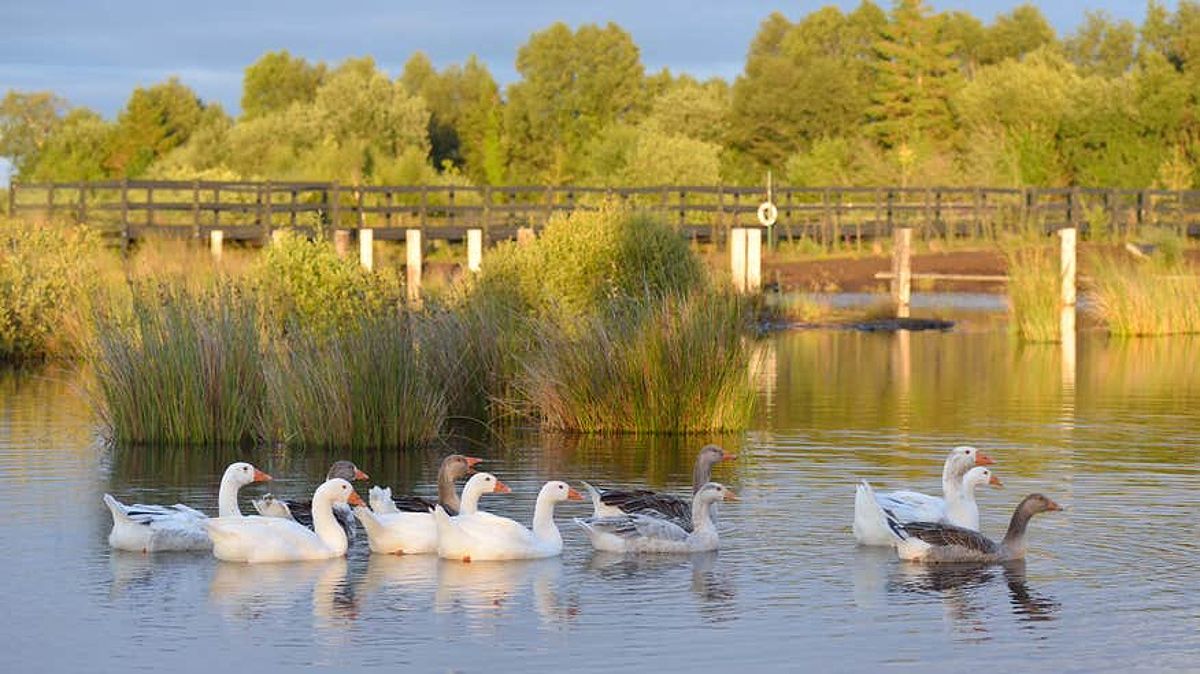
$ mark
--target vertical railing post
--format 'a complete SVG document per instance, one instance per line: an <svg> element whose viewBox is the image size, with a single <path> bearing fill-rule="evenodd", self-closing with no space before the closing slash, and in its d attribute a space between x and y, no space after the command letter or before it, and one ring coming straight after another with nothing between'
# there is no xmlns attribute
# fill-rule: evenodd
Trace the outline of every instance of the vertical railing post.
<svg viewBox="0 0 1200 674"><path fill-rule="evenodd" d="M87 184L82 182L79 185L78 204L76 217L78 224L85 224L87 217L87 207L86 200Z"/></svg>
<svg viewBox="0 0 1200 674"><path fill-rule="evenodd" d="M491 185L483 186L481 220L481 226L484 240L490 243L491 239L490 232L491 202Z"/></svg>
<svg viewBox="0 0 1200 674"><path fill-rule="evenodd" d="M200 212L200 184L198 180L193 180L192 185L192 216L193 236L197 244L202 243L199 241L201 234L200 223L201 219Z"/></svg>
<svg viewBox="0 0 1200 674"><path fill-rule="evenodd" d="M120 184L121 206L121 221L122 243L122 248L127 248L130 241L130 227L128 213L129 209L128 192L128 180L123 178Z"/></svg>
<svg viewBox="0 0 1200 674"><path fill-rule="evenodd" d="M329 192L330 202L328 205L332 228L336 229L340 227L340 186L338 182L334 181Z"/></svg>
<svg viewBox="0 0 1200 674"><path fill-rule="evenodd" d="M897 317L908 318L911 296L911 255L912 229L908 227L900 227L893 230L893 262L892 297Z"/></svg>
<svg viewBox="0 0 1200 674"><path fill-rule="evenodd" d="M268 238L273 236L272 189L271 180L267 180L263 187L263 203L262 210L263 214L262 223L264 234L264 242Z"/></svg>

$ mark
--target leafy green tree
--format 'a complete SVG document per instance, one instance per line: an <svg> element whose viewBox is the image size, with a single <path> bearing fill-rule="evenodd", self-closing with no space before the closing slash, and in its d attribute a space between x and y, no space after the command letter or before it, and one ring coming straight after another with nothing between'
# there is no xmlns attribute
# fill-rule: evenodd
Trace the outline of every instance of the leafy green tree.
<svg viewBox="0 0 1200 674"><path fill-rule="evenodd" d="M243 94L241 99L242 119L249 120L267 114L284 110L293 103L311 102L325 75L325 64L310 65L305 59L293 56L286 50L267 53L246 69L243 84Z"/></svg>
<svg viewBox="0 0 1200 674"><path fill-rule="evenodd" d="M1057 41L1056 33L1039 9L1035 5L1025 4L1015 8L1009 13L998 15L990 26L986 28L978 55L980 64L996 64L1010 58L1019 58L1047 45L1054 45Z"/></svg>
<svg viewBox="0 0 1200 674"><path fill-rule="evenodd" d="M653 98L645 124L686 137L718 144L724 140L727 134L731 99L730 88L726 82L718 78L712 78L702 83L687 75L683 75L662 86L660 93Z"/></svg>
<svg viewBox="0 0 1200 674"><path fill-rule="evenodd" d="M406 64L400 79L407 92L424 98L430 112L429 133L432 163L436 167L452 166L464 170L478 182L498 182L502 176L501 135L502 105L498 86L488 70L475 56L470 56L464 66L452 65L438 73L424 53L417 52Z"/></svg>
<svg viewBox="0 0 1200 674"><path fill-rule="evenodd" d="M38 156L61 123L67 107L66 101L49 92L38 92L26 93L9 90L0 102L0 156L9 158L18 176L37 161Z"/></svg>
<svg viewBox="0 0 1200 674"><path fill-rule="evenodd" d="M1089 11L1083 24L1078 28L1077 32L1066 39L1063 49L1084 74L1097 74L1109 77L1116 77L1128 71L1133 63L1137 31L1132 22L1125 20L1114 22L1106 13Z"/></svg>
<svg viewBox="0 0 1200 674"><path fill-rule="evenodd" d="M173 77L166 82L147 88L137 88L119 115L106 161L106 166L110 174L132 178L142 175L152 162L185 143L203 118L203 105L192 90Z"/></svg>
<svg viewBox="0 0 1200 674"><path fill-rule="evenodd" d="M1164 158L1164 150L1160 140L1144 133L1143 121L1139 119L1135 84L1129 77L1113 78L1093 75L1081 79L1070 89L1059 136L1064 159L1073 184L1101 187L1147 187L1153 183Z"/></svg>
<svg viewBox="0 0 1200 674"><path fill-rule="evenodd" d="M67 115L46 140L33 163L22 169L21 178L37 181L67 181L100 180L110 176L104 164L114 129L113 125L106 122L95 112L82 108L76 108Z"/></svg>

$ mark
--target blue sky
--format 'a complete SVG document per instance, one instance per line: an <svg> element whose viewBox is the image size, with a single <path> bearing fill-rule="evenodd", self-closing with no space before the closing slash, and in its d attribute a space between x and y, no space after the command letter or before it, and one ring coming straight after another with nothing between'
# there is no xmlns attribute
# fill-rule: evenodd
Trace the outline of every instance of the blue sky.
<svg viewBox="0 0 1200 674"><path fill-rule="evenodd" d="M515 79L514 61L517 49L534 32L559 19L572 25L613 20L632 33L649 71L668 66L675 72L732 78L741 70L746 50L761 21L772 11L781 11L793 20L830 2L810 1L789 2L676 0L583 2L520 0L514 2L452 1L416 3L401 0L369 2L214 0L187 3L168 0L5 0L0 25L0 89L53 90L77 105L85 105L111 117L120 109L131 89L177 75L207 101L218 101L231 112L237 111L243 69L266 51L283 48L312 60L336 61L349 56L372 55L384 69L396 74L413 51L423 50L440 66L462 61L473 52L485 61L502 84ZM1146 5L1143 1L1091 0L1087 2L1036 2L1060 34L1073 30L1083 17L1083 6L1140 22ZM1021 3L1012 0L932 1L936 10L964 9L987 21ZM833 3L851 10L858 2Z"/></svg>

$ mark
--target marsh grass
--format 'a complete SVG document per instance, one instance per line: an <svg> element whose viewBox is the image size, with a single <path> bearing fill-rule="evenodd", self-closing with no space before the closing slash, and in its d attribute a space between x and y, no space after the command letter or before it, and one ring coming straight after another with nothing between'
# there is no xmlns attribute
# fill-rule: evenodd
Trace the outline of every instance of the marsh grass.
<svg viewBox="0 0 1200 674"><path fill-rule="evenodd" d="M415 317L401 311L361 318L330 337L322 333L294 333L271 348L264 371L269 399L260 432L265 439L293 444L357 449L410 447L436 439L447 417L446 383L430 376Z"/></svg>
<svg viewBox="0 0 1200 674"><path fill-rule="evenodd" d="M1200 277L1195 269L1182 263L1182 256L1169 256L1157 261L1141 261L1100 253L1089 261L1090 290L1093 312L1114 336L1144 336L1200 333Z"/></svg>
<svg viewBox="0 0 1200 674"><path fill-rule="evenodd" d="M1059 263L1052 248L1043 246L1009 248L1004 251L1008 270L1008 294L1012 318L1011 324L1013 332L1024 342L1056 342L1061 340L1060 329L1060 292Z"/></svg>
<svg viewBox="0 0 1200 674"><path fill-rule="evenodd" d="M149 443L179 445L237 443L252 440L266 391L263 374L255 303L227 284L201 294L169 286L145 286L134 290L131 317L107 316L97 318L95 358L97 408L111 438L122 443Z"/></svg>
<svg viewBox="0 0 1200 674"><path fill-rule="evenodd" d="M538 325L538 346L518 383L519 391L544 429L580 432L688 433L744 429L753 411L754 397L749 374L750 348L744 327L749 314L735 295L708 292L667 296L660 300L619 303L590 319L573 335L548 322Z"/></svg>

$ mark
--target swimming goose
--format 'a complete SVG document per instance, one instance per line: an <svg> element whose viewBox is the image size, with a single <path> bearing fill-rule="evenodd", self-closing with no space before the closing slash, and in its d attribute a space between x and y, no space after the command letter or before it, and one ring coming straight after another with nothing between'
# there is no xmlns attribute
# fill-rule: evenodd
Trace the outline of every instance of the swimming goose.
<svg viewBox="0 0 1200 674"><path fill-rule="evenodd" d="M986 453L969 446L960 446L952 449L944 463L942 481L944 498L911 491L899 491L877 494L865 480L858 485L856 493L853 529L856 540L863 545L892 546L895 540L886 522L880 515L881 508L890 512L899 522L932 521L947 521L947 501L955 501L960 497L963 476L973 467L990 465L995 463ZM961 526L968 526L970 521L949 521ZM979 524L976 515L975 528ZM963 511L956 511L956 517Z"/></svg>
<svg viewBox="0 0 1200 674"><path fill-rule="evenodd" d="M598 492L591 490L594 508L593 517L613 517L631 513L637 513L669 520L686 531L692 531L692 505L686 500L677 496L645 489L625 490L607 490ZM693 470L693 496L704 485L710 482L713 466L718 463L736 460L736 455L727 453L719 446L710 444L702 447L697 456Z"/></svg>
<svg viewBox="0 0 1200 674"><path fill-rule="evenodd" d="M672 521L639 513L602 517L578 518L573 520L586 531L594 548L603 552L674 553L689 553L716 550L720 545L715 523L711 515L711 508L717 501L737 499L735 493L720 483L711 482L702 486L693 499L691 521L695 523L695 531L688 532Z"/></svg>
<svg viewBox="0 0 1200 674"><path fill-rule="evenodd" d="M113 526L109 536L109 545L115 549L139 552L180 551L199 551L211 549L212 543L202 523L209 519L204 513L182 504L167 506L136 504L127 507L109 494L104 494L103 499L113 517ZM237 500L240 487L255 482L272 480L270 476L246 462L236 462L227 467L221 480L218 497L218 517L242 517Z"/></svg>
<svg viewBox="0 0 1200 674"><path fill-rule="evenodd" d="M311 499L280 499L269 493L260 498L252 500L252 504L260 515L294 520L307 527L313 527ZM333 463L327 473L326 480L338 478L350 481L366 480L370 477L358 468L352 461L340 460ZM353 515L350 509L343 504L334 507L335 516L349 538L353 539L356 535Z"/></svg>
<svg viewBox="0 0 1200 674"><path fill-rule="evenodd" d="M436 504L441 504L451 516L458 514L460 507L460 500L456 488L457 480L475 472L473 467L484 460L453 453L443 459L438 472L438 498L436 503L422 497L411 495L400 496L393 499L390 488L372 488L369 497L370 508L376 514L403 512L430 513Z"/></svg>
<svg viewBox="0 0 1200 674"><path fill-rule="evenodd" d="M344 556L348 546L348 538L333 514L335 504L363 505L362 501L348 481L334 477L318 487L313 496L311 510L315 527L311 530L291 519L258 516L210 519L204 523L213 542L213 555L224 561L255 563L313 560Z"/></svg>
<svg viewBox="0 0 1200 674"><path fill-rule="evenodd" d="M1002 541L997 543L976 531L947 524L928 522L903 523L889 517L888 522L897 540L897 550L902 560L930 563L953 563L957 562L994 563L1023 559L1026 552L1025 536L1028 523L1033 516L1042 512L1059 511L1063 508L1042 494L1034 493L1022 500L1015 510L1006 534Z"/></svg>
<svg viewBox="0 0 1200 674"><path fill-rule="evenodd" d="M975 496L976 487L986 484L1001 488L1004 484L986 467L978 466L966 471L960 482L960 487L949 494L945 502L945 506L942 517L937 521L974 530L979 529L979 511ZM887 526L887 520L890 515L900 521L905 521L895 516L893 511L881 505L870 485L864 482L859 489L865 492L867 498L861 499L865 509L874 508L872 527ZM862 513L856 511L856 523L866 519ZM856 499L856 510L860 499ZM894 545L894 538L888 545ZM867 529L860 525L859 530Z"/></svg>
<svg viewBox="0 0 1200 674"><path fill-rule="evenodd" d="M391 504L390 490L373 487L370 496L372 509L361 507L355 509L355 513L364 526L372 552L386 554L423 554L437 552L438 531L432 512L379 511L374 508L377 502ZM489 473L477 473L464 485L458 517L473 515L477 512L479 499L485 493L510 493L511 489Z"/></svg>
<svg viewBox="0 0 1200 674"><path fill-rule="evenodd" d="M531 529L512 519L478 511L452 518L439 506L435 509L434 516L438 532L438 553L441 558L460 560L464 562L494 560L532 559L556 556L562 552L562 539L553 517L554 508L557 503L568 500L583 500L582 495L564 482L551 480L541 488L536 502Z"/></svg>

